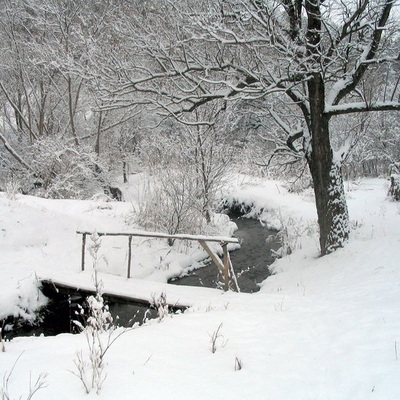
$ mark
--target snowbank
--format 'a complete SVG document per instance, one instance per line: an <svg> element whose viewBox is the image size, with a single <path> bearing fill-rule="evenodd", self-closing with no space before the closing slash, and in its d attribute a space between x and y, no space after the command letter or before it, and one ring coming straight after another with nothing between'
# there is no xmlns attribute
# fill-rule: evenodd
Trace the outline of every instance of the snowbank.
<svg viewBox="0 0 400 400"><path fill-rule="evenodd" d="M346 247L322 258L318 257L317 235L311 227L315 225L315 211L311 195L288 194L278 182L238 181L236 186L231 188L231 197L256 203L266 218L275 214L278 222L291 219L294 225L289 234L296 236L296 228L301 234L291 255L277 261L272 268L277 273L264 282L261 292L253 294L221 293L214 295L203 294L194 301L195 305L185 313L168 317L159 323L154 321L121 336L110 349L106 358L107 378L98 397L102 399L263 399L286 400L376 399L397 400L400 392L400 320L398 313L400 306L399 229L400 215L399 204L386 199L387 182L380 180L365 180L346 188L353 231ZM11 201L0 195L1 269L2 292L16 287L17 282L34 271L50 273L55 270L73 273L79 264L79 238L73 234L80 222L100 221L111 227L121 222L128 208L112 203L112 210L100 210L88 202L65 203L24 197ZM22 355L9 380L9 392L14 398L27 394L30 376L34 379L42 372L48 373L46 380L47 386L36 393L35 399L74 399L87 398L80 380L73 375L75 352L82 350L86 355L87 347L84 336L63 334L56 337L18 338L6 343L6 351L0 354L0 376L11 370L18 356ZM220 325L215 354L211 352L211 338ZM158 256L158 247L152 244L152 252Z"/></svg>

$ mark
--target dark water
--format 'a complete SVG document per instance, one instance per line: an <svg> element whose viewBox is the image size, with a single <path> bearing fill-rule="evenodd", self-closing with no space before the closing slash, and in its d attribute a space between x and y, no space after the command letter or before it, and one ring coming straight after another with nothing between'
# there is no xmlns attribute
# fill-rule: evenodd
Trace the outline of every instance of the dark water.
<svg viewBox="0 0 400 400"><path fill-rule="evenodd" d="M9 321L13 326L13 330L2 332L6 339L11 339L18 336L40 336L38 335L52 336L63 333L78 333L80 330L73 321L78 321L84 325L85 319L86 307L85 303L86 295L58 293L56 296L50 296L51 300L44 310L40 314L38 323L34 325L24 324L17 321ZM133 304L123 300L110 299L105 297L105 302L108 306L116 326L131 327L136 323L141 324L146 320L157 317L157 311L148 305L137 304ZM83 316L80 314L82 309L85 311Z"/></svg>
<svg viewBox="0 0 400 400"><path fill-rule="evenodd" d="M277 240L266 243L266 241L275 235L276 231L269 230L263 226L258 220L238 217L232 220L237 224L238 228L234 235L241 241L241 249L229 253L237 279L240 291L250 293L260 290L258 284L267 278L270 274L268 267L275 260L272 256L271 249L278 250L281 245ZM222 281L222 277L218 276L218 269L211 261L206 267L195 270L189 275L179 279L171 280L170 283L179 285L202 286L215 288L220 286Z"/></svg>

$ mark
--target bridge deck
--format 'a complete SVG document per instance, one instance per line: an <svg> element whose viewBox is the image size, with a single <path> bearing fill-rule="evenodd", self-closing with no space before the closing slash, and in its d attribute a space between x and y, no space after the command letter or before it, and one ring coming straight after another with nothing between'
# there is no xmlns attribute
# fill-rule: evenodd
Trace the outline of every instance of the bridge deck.
<svg viewBox="0 0 400 400"><path fill-rule="evenodd" d="M161 293L165 292L168 305L178 308L187 308L199 304L208 304L211 300L222 297L224 292L217 289L198 287L174 285L170 284L140 280L131 278L129 279L108 274L99 273L99 278L102 283L104 295L142 304L149 304L153 299L158 297ZM94 293L95 289L94 287L93 276L90 271L84 271L75 274L71 273L53 274L46 276L40 276L38 279L46 285L50 284L54 285L55 290L68 290L89 293Z"/></svg>

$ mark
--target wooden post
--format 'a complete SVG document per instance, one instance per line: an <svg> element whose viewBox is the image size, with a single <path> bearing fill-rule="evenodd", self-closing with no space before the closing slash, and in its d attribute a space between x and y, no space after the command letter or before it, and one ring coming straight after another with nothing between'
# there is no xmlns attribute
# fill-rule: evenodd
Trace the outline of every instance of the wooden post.
<svg viewBox="0 0 400 400"><path fill-rule="evenodd" d="M132 248L131 250L132 240L132 236L130 235L128 239L128 265L127 276L128 280L130 278L131 266L131 256Z"/></svg>
<svg viewBox="0 0 400 400"><path fill-rule="evenodd" d="M227 260L228 270L230 274L230 279L232 283L232 286L235 286L237 292L240 292L240 288L238 284L234 269L231 261L229 252L227 252L226 255Z"/></svg>
<svg viewBox="0 0 400 400"><path fill-rule="evenodd" d="M198 240L198 241L203 248L205 250L221 273L223 273L223 265L221 261L218 256L214 254L205 241L206 240Z"/></svg>
<svg viewBox="0 0 400 400"><path fill-rule="evenodd" d="M82 247L81 264L81 271L84 271L85 263L85 255L86 237L86 233L83 233L82 236Z"/></svg>
<svg viewBox="0 0 400 400"><path fill-rule="evenodd" d="M227 243L222 243L223 253L223 265L224 267L223 271L224 283L224 290L227 291L229 290L229 257L227 247Z"/></svg>
<svg viewBox="0 0 400 400"><path fill-rule="evenodd" d="M229 276L226 276L225 270L227 272L229 271L228 270L216 254L215 255L204 240L198 240L201 245L206 251L214 263L220 271L223 277L224 281L224 290L228 292L229 286ZM225 259L227 259L224 253L224 262L225 264ZM226 245L222 247L226 248ZM225 248L224 251L225 253Z"/></svg>

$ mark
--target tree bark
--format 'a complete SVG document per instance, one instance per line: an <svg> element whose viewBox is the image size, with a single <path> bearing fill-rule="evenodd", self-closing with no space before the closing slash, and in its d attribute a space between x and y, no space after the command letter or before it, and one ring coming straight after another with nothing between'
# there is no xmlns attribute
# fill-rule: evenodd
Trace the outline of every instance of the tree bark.
<svg viewBox="0 0 400 400"><path fill-rule="evenodd" d="M344 245L349 236L349 218L343 183L340 160L335 160L329 134L329 116L324 114L325 98L324 82L320 73L315 73L312 78L308 82L308 86L310 105L310 114L309 127L311 135L311 152L308 154L307 159L313 182L320 233L320 239L321 255L325 255Z"/></svg>
<svg viewBox="0 0 400 400"><path fill-rule="evenodd" d="M75 119L76 105L77 99L79 95L79 91L78 89L78 94L76 94L75 101L76 102L74 102L72 90L72 79L69 75L67 78L68 92L68 108L70 121L71 131L75 144L75 145L79 147L79 141L75 125Z"/></svg>
<svg viewBox="0 0 400 400"><path fill-rule="evenodd" d="M125 160L123 160L122 164L123 180L124 183L128 183L128 179L127 166L127 161Z"/></svg>

